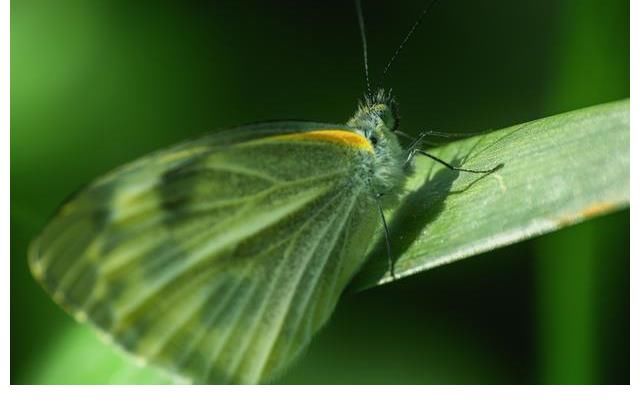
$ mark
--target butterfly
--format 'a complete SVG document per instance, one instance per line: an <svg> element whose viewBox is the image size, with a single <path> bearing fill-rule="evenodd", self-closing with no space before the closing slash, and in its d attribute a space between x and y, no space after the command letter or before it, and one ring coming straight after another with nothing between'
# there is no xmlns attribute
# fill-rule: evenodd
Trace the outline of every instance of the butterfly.
<svg viewBox="0 0 640 405"><path fill-rule="evenodd" d="M272 381L295 360L332 313L342 292L360 267L378 230L386 230L391 272L393 268L384 211L395 204L413 170L412 160L418 152L457 170L484 173L492 171L455 168L421 149L423 135L402 148L399 138L397 104L389 91L369 91L367 72L367 94L347 124L283 121L243 126L193 140L151 154L107 173L67 200L29 248L28 257L32 273L50 295L80 321L89 323L120 348L158 367L196 383L256 383ZM367 52L361 9L357 1L361 31Z"/></svg>

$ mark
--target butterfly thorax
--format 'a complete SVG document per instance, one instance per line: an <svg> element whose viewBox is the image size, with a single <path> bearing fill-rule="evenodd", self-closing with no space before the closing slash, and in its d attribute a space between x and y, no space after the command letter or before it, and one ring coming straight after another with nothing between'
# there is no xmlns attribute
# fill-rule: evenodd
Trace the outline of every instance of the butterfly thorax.
<svg viewBox="0 0 640 405"><path fill-rule="evenodd" d="M402 190L407 175L411 173L413 166L405 164L407 155L400 145L395 131L398 125L399 119L397 112L397 106L392 96L383 90L379 90L374 96L367 96L359 103L357 111L347 123L349 127L356 129L370 141L375 153L375 160L370 178L373 190L377 195L395 196Z"/></svg>

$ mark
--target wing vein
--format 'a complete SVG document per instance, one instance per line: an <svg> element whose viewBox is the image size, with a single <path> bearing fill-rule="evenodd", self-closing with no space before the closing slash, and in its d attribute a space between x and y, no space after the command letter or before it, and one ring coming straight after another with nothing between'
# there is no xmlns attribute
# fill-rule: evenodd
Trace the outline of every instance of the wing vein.
<svg viewBox="0 0 640 405"><path fill-rule="evenodd" d="M325 267L332 252L335 247L344 228L351 214L353 208L357 199L357 194L354 193L350 201L346 201L342 206L349 206L342 218L336 218L329 226L330 229L339 219L340 221L329 245L327 252L322 261L322 264L318 267L314 277L310 280L312 284L306 288L306 294L300 298L300 307L297 311L297 318L293 321L296 325L292 328L295 332L298 329L303 318L308 312L307 311L310 301L310 299L315 292L322 274L325 273ZM288 353L292 340L291 340L283 352ZM306 340L309 333L305 331L304 340ZM294 290L298 290L300 279ZM290 305L288 316L292 308ZM338 272L340 268L336 268L336 272Z"/></svg>
<svg viewBox="0 0 640 405"><path fill-rule="evenodd" d="M278 318L278 325L274 332L270 333L271 337L262 351L261 351L259 363L255 370L257 381L261 377L264 368L283 325L287 309L290 305L295 291L295 286L299 281L304 271L300 271L298 277L293 281L294 287L289 289L289 294L286 300L286 306L284 306L284 311ZM329 229L330 222L329 221L322 231L322 237L317 238L316 242L311 250L306 256L301 267L304 270L313 256L322 239ZM314 219L332 203L345 192L346 188L345 188L330 200L298 229L298 235L310 224L312 219ZM278 279L282 278L282 274L278 274Z"/></svg>

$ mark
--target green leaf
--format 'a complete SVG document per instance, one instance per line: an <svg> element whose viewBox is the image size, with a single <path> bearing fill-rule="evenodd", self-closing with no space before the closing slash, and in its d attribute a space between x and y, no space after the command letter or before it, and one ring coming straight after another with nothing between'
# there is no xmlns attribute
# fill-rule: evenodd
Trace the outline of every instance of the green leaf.
<svg viewBox="0 0 640 405"><path fill-rule="evenodd" d="M482 175L452 171L431 159L416 157L416 174L408 181L407 193L396 210L390 214L390 236L395 263L396 278L404 277L448 263L559 229L629 205L629 100L623 100L558 115L503 129L484 135L458 141L429 151L434 155L457 166L473 169L488 169L500 164L504 166L492 174ZM357 290L393 281L388 272L384 238L379 239L363 269L350 287Z"/></svg>

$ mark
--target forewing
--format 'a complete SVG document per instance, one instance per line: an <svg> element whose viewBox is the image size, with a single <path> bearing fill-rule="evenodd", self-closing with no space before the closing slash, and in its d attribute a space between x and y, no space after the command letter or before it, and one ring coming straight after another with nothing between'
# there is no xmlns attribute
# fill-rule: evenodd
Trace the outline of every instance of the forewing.
<svg viewBox="0 0 640 405"><path fill-rule="evenodd" d="M65 204L29 250L32 271L54 298L82 321L87 320L128 352L196 382L226 382L253 383L269 380L291 362L330 315L344 286L358 267L376 224L364 182L356 180L367 153L338 143L268 137L223 145L198 140L142 159L100 179Z"/></svg>

